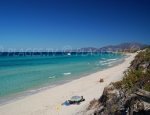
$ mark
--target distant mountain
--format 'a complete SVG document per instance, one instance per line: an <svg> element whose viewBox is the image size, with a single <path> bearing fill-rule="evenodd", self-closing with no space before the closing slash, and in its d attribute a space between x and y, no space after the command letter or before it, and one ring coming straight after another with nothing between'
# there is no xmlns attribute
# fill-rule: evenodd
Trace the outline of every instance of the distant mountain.
<svg viewBox="0 0 150 115"><path fill-rule="evenodd" d="M79 51L89 52L94 51L98 51L98 48L91 47L87 47L85 48L81 48Z"/></svg>
<svg viewBox="0 0 150 115"><path fill-rule="evenodd" d="M122 43L118 45L111 45L103 47L98 50L102 51L136 51L144 48L148 46L149 45L138 43Z"/></svg>
<svg viewBox="0 0 150 115"><path fill-rule="evenodd" d="M89 47L79 49L78 51L91 52L98 52L113 51L124 51L133 52L144 48L149 46L149 45L138 43L120 43L122 44L114 45L110 45L99 48Z"/></svg>

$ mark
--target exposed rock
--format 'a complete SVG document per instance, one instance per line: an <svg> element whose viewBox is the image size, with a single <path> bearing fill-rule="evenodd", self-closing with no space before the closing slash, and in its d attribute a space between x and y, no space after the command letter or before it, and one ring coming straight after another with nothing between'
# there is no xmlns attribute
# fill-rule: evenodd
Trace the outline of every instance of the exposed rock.
<svg viewBox="0 0 150 115"><path fill-rule="evenodd" d="M145 115L149 114L150 110L150 103L144 101L139 95L133 94L127 93L129 92L124 93L124 91L120 89L119 90L114 88L114 86L112 84L110 85L104 89L103 93L101 97L98 101L96 100L92 101L92 106L91 103L88 109L90 110L90 108L92 109L96 108L94 113L92 114L97 115ZM136 91L137 93L140 91ZM99 105L98 103L99 101Z"/></svg>

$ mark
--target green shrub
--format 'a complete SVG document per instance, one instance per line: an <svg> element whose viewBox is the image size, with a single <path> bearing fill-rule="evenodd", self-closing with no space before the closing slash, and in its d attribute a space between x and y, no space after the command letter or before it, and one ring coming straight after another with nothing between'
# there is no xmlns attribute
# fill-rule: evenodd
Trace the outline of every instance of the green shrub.
<svg viewBox="0 0 150 115"><path fill-rule="evenodd" d="M141 66L140 65L144 63L148 63L149 65L150 61L150 48L147 48L147 49L139 53L131 63L132 68L131 66L124 74L124 77L122 81L123 82L116 82L115 85L116 87L120 87L119 85L121 84L123 86L127 89L130 89L136 86L139 87L139 86L143 86L144 88L145 89L149 91L150 89L150 84L146 82L149 80L150 82L150 72L148 68L143 68L145 69L141 68ZM142 70L147 69L145 72Z"/></svg>
<svg viewBox="0 0 150 115"><path fill-rule="evenodd" d="M122 81L119 81L112 83L115 88L118 89L122 88Z"/></svg>

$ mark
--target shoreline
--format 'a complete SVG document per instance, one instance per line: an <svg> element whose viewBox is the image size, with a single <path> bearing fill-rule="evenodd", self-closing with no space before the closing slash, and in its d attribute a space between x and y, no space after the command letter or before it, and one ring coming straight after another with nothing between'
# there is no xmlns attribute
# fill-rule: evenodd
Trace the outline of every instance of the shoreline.
<svg viewBox="0 0 150 115"><path fill-rule="evenodd" d="M30 96L44 91L49 89L54 88L58 86L63 85L67 83L71 82L75 80L77 80L81 78L83 78L98 72L111 68L120 64L124 62L126 58L130 57L129 56L128 54L126 55L125 53L125 57L121 58L118 60L114 62L112 63L114 64L112 64L106 68L104 68L100 70L98 70L94 72L89 73L85 73L81 75L77 76L79 77L70 78L66 80L60 81L57 83L56 84L44 85L41 87L40 87L29 89L25 91L10 95L5 97L1 97L0 100L0 106L2 106L13 102L19 100L26 98L28 96Z"/></svg>
<svg viewBox="0 0 150 115"><path fill-rule="evenodd" d="M130 56L126 58L124 62L120 64L115 65L115 66L97 72L71 81L54 87L49 89L44 90L29 96L25 97L22 99L16 100L10 103L4 105L0 105L0 114L7 115L13 115L11 114L20 115L45 115L49 114L54 115L59 113L61 115L67 115L74 114L78 112L82 112L79 110L83 110L91 100L95 98L99 98L103 91L103 88L111 82L119 80L122 78L123 71L125 71L129 66L130 62L134 59L135 54L130 54ZM63 106L60 107L61 103L62 103L66 100L70 99L71 95L72 97L74 95L83 95L83 97L87 100L79 105ZM104 78L104 83L100 83L98 82L100 78ZM55 108L59 107L59 111ZM113 72L117 70L119 71L117 72ZM113 77L110 76L114 75L113 76Z"/></svg>

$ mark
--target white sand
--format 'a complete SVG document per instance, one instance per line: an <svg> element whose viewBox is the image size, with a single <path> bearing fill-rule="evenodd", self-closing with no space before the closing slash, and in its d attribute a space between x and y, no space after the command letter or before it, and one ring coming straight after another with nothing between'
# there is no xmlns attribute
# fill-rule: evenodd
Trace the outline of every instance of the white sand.
<svg viewBox="0 0 150 115"><path fill-rule="evenodd" d="M111 82L117 81L122 79L123 75L123 72L129 67L130 63L134 58L135 54L130 54L130 57L126 58L124 62L120 64L105 70L92 74L62 85L54 87L55 88L48 89L35 94L31 95L19 100L0 106L0 115L76 115L83 114L83 112L88 105L91 100L95 98L98 99L102 94L104 87L108 85ZM69 98L75 95L79 95L83 96L86 100L79 105L61 106L61 102L62 103L66 100L71 99ZM100 78L101 78L105 79L104 80L103 84L98 82Z"/></svg>

